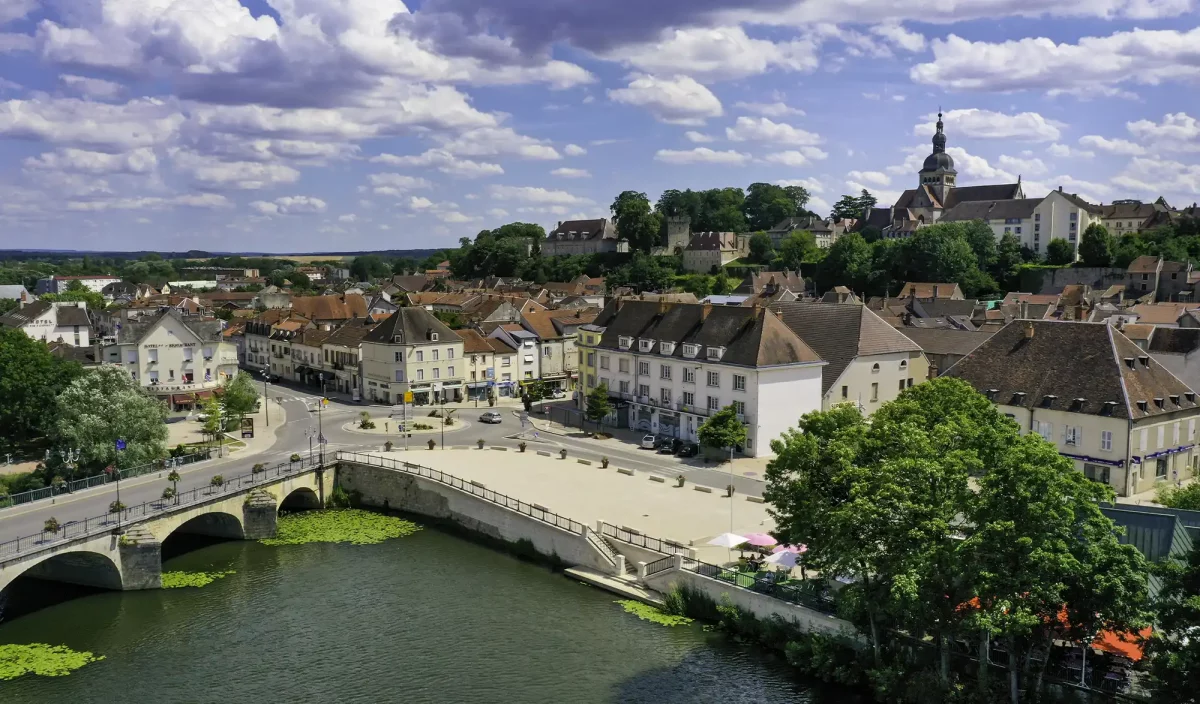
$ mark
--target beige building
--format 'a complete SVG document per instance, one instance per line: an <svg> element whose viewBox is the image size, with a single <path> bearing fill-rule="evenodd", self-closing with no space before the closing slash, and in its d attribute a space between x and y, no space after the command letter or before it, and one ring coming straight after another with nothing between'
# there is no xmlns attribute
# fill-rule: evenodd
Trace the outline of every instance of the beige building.
<svg viewBox="0 0 1200 704"><path fill-rule="evenodd" d="M426 309L407 306L386 319L363 338L362 347L363 376L365 383L365 398L370 401L395 404L403 401L406 392L412 391L415 404L432 404L459 401L465 398L464 380L468 365L465 360L463 340Z"/></svg>
<svg viewBox="0 0 1200 704"><path fill-rule="evenodd" d="M543 256L585 255L606 252L628 252L628 242L618 240L615 224L612 220L601 218L589 220L576 220L559 222L556 228L547 233L546 238L541 244L541 252Z"/></svg>
<svg viewBox="0 0 1200 704"><path fill-rule="evenodd" d="M986 395L1020 426L1022 433L1038 433L1090 479L1111 485L1120 497L1154 490L1161 483L1178 483L1195 475L1197 419L1200 411L1195 392L1153 357L1111 325L1096 323L1021 320L1012 322L945 372L946 376L961 378Z"/></svg>
<svg viewBox="0 0 1200 704"><path fill-rule="evenodd" d="M698 232L692 234L690 241L682 253L683 268L687 271L706 274L711 272L714 267L719 268L748 253L748 244L749 236L731 232Z"/></svg>
<svg viewBox="0 0 1200 704"><path fill-rule="evenodd" d="M35 301L20 303L18 308L12 310L0 317L0 327L8 327L20 329L33 339L45 342L59 342L76 347L89 347L91 343L91 326L85 302L58 302Z"/></svg>
<svg viewBox="0 0 1200 704"><path fill-rule="evenodd" d="M105 363L119 364L150 393L167 402L174 408L189 406L208 397L227 380L238 373L237 347L222 337L222 320L186 320L175 311L167 311L157 316L148 316L120 328L115 343L104 346L102 358Z"/></svg>
<svg viewBox="0 0 1200 704"><path fill-rule="evenodd" d="M594 321L599 311L595 309L566 309L541 311L526 313L522 318L522 325L537 336L538 354L540 358L539 370L540 378L548 388L566 391L574 390L578 377L577 337L579 328Z"/></svg>

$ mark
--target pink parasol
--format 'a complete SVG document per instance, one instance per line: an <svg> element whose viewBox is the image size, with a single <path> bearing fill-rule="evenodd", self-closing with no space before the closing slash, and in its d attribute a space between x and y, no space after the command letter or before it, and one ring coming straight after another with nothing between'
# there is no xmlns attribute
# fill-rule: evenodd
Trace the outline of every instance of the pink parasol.
<svg viewBox="0 0 1200 704"><path fill-rule="evenodd" d="M761 547L771 546L779 543L776 539L769 535L764 533L750 533L745 536L747 542L751 545Z"/></svg>
<svg viewBox="0 0 1200 704"><path fill-rule="evenodd" d="M800 554L807 552L808 548L804 545L794 546L796 545L778 545L771 551L774 553L778 553L786 551Z"/></svg>

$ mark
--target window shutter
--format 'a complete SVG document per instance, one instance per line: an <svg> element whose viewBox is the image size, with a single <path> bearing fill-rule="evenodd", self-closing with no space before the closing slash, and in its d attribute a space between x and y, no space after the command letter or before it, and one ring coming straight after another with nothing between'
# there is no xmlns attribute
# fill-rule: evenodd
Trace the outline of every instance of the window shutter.
<svg viewBox="0 0 1200 704"><path fill-rule="evenodd" d="M1076 427L1076 445L1082 447L1083 445L1083 426Z"/></svg>

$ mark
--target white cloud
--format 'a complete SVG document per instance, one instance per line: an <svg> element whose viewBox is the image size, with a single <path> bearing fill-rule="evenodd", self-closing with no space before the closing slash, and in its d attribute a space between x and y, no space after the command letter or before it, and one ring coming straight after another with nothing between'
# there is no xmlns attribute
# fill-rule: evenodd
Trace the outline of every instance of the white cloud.
<svg viewBox="0 0 1200 704"><path fill-rule="evenodd" d="M557 160L562 158L558 151L546 141L519 134L509 127L482 127L466 131L455 137L437 137L446 151L459 156L496 156L505 155L534 160Z"/></svg>
<svg viewBox="0 0 1200 704"><path fill-rule="evenodd" d="M1087 135L1079 138L1079 144L1104 152L1118 155L1135 156L1144 154L1146 150L1141 146L1125 139L1110 139L1097 135Z"/></svg>
<svg viewBox="0 0 1200 704"><path fill-rule="evenodd" d="M343 214L338 217L338 222L347 223L352 223L356 222L357 218L356 214L350 213L348 214Z"/></svg>
<svg viewBox="0 0 1200 704"><path fill-rule="evenodd" d="M634 76L626 88L609 90L608 95L613 101L645 108L661 122L684 125L700 125L708 118L721 116L723 111L720 101L709 89L687 76L677 76L668 80L646 75Z"/></svg>
<svg viewBox="0 0 1200 704"><path fill-rule="evenodd" d="M1039 158L1026 153L1018 157L1007 155L1001 155L997 160L1000 167L1016 173L1023 178L1028 177L1036 178L1044 175L1049 172L1046 164Z"/></svg>
<svg viewBox="0 0 1200 704"><path fill-rule="evenodd" d="M751 156L731 150L725 151L716 151L706 147L699 147L691 150L658 150L655 155L655 160L673 164L690 164L703 163L733 165L743 165L750 162Z"/></svg>
<svg viewBox="0 0 1200 704"><path fill-rule="evenodd" d="M863 171L853 170L848 173L848 178L853 181L865 183L875 186L886 186L890 185L891 178L886 174L878 171Z"/></svg>
<svg viewBox="0 0 1200 704"><path fill-rule="evenodd" d="M563 152L568 156L573 157L582 156L587 154L586 148L576 144L569 144L564 147Z"/></svg>
<svg viewBox="0 0 1200 704"><path fill-rule="evenodd" d="M125 94L125 87L121 84L105 80L68 74L59 76L60 82L70 91L86 97L108 100L114 100Z"/></svg>
<svg viewBox="0 0 1200 704"><path fill-rule="evenodd" d="M824 185L817 179L809 177L810 178L792 179L787 179L776 181L776 184L784 187L791 186L799 186L804 188L811 193L820 193L825 191Z"/></svg>
<svg viewBox="0 0 1200 704"><path fill-rule="evenodd" d="M300 177L300 171L283 164L242 161L227 161L185 150L173 150L170 154L172 164L177 171L190 177L195 184L203 188L255 190L298 181Z"/></svg>
<svg viewBox="0 0 1200 704"><path fill-rule="evenodd" d="M739 101L734 104L735 108L749 112L769 117L783 117L791 115L802 116L806 114L803 110L789 106L783 102L779 101L768 103L746 102Z"/></svg>
<svg viewBox="0 0 1200 704"><path fill-rule="evenodd" d="M926 38L919 33L910 31L897 24L885 24L872 27L871 32L896 47L909 52L920 52L926 48Z"/></svg>
<svg viewBox="0 0 1200 704"><path fill-rule="evenodd" d="M480 218L473 216L469 216L457 211L448 211L450 212L438 213L435 216L444 222L454 224L472 222L479 220Z"/></svg>
<svg viewBox="0 0 1200 704"><path fill-rule="evenodd" d="M418 196L410 196L408 207L414 210L425 210L433 207L433 202L426 198Z"/></svg>
<svg viewBox="0 0 1200 704"><path fill-rule="evenodd" d="M552 175L562 178L588 178L591 176L590 172L585 169L571 168L567 168L559 168L551 171Z"/></svg>
<svg viewBox="0 0 1200 704"><path fill-rule="evenodd" d="M773 152L762 159L766 162L780 164L792 167L801 167L809 164L814 160L824 160L829 154L815 147L803 147L798 150L788 150Z"/></svg>
<svg viewBox="0 0 1200 704"><path fill-rule="evenodd" d="M785 123L777 123L765 117L759 118L739 117L733 127L726 128L726 137L734 142L755 141L786 145L817 145L822 141L819 135L804 130Z"/></svg>
<svg viewBox="0 0 1200 704"><path fill-rule="evenodd" d="M413 156L398 156L385 153L372 157L369 161L373 163L380 163L394 166L433 167L445 174L467 178L476 178L504 174L504 169L498 164L459 158L444 149L431 149L419 155Z"/></svg>
<svg viewBox="0 0 1200 704"><path fill-rule="evenodd" d="M122 153L137 148L163 145L175 137L185 118L170 102L154 98L137 99L121 105L113 105L71 98L47 98L34 100L17 99L0 102L0 136L41 141Z"/></svg>
<svg viewBox="0 0 1200 704"><path fill-rule="evenodd" d="M421 188L428 188L431 184L423 178L393 173L368 174L368 181L372 192L378 195L385 195L395 197L401 197L411 190Z"/></svg>
<svg viewBox="0 0 1200 704"><path fill-rule="evenodd" d="M1196 201L1196 193L1200 192L1200 165L1184 163L1169 159L1158 159L1146 157L1133 157L1124 172L1111 179L1112 184L1121 188L1127 197L1137 197L1149 202L1161 195L1166 197L1169 202L1190 204Z"/></svg>
<svg viewBox="0 0 1200 704"><path fill-rule="evenodd" d="M507 200L528 203L554 205L579 205L593 203L590 199L585 198L560 190L553 190L536 187L523 187L494 185L489 188L490 197L497 200Z"/></svg>
<svg viewBox="0 0 1200 704"><path fill-rule="evenodd" d="M84 212L142 210L165 210L178 206L213 209L231 207L232 203L222 195L210 193L180 195L169 197L134 197L116 198L105 200L69 201L66 208L71 211Z"/></svg>
<svg viewBox="0 0 1200 704"><path fill-rule="evenodd" d="M947 111L944 115L945 129L949 135L979 138L1036 141L1053 141L1059 139L1061 124L1033 112L1025 112L1013 115L974 108ZM936 114L927 114L913 129L914 136L931 137L935 130Z"/></svg>
<svg viewBox="0 0 1200 704"><path fill-rule="evenodd" d="M690 130L685 132L685 136L691 143L710 143L716 140L713 136L698 131Z"/></svg>
<svg viewBox="0 0 1200 704"><path fill-rule="evenodd" d="M1047 148L1047 152L1052 156L1060 158L1066 158L1070 157L1077 158L1091 158L1095 156L1094 152L1080 149L1063 144L1056 143L1051 145Z"/></svg>
<svg viewBox="0 0 1200 704"><path fill-rule="evenodd" d="M760 74L776 68L788 71L811 71L818 66L818 43L808 38L798 38L791 41L778 43L767 40L750 38L740 26L705 27L665 29L657 41L620 47L605 54L603 58L620 61L640 71L650 74L692 76L706 81L735 79Z"/></svg>
<svg viewBox="0 0 1200 704"><path fill-rule="evenodd" d="M1193 81L1200 76L1200 64L1194 61L1195 47L1200 40L1200 27L1185 31L1133 29L1102 37L1083 37L1076 43L1057 43L1045 37L1031 37L1001 42L973 41L952 34L932 42L933 61L912 67L910 75L915 82L952 90L1006 91L1017 90L1076 91L1082 92L1106 90L1127 83L1155 85L1167 82Z"/></svg>
<svg viewBox="0 0 1200 704"><path fill-rule="evenodd" d="M251 208L264 215L316 214L324 212L327 208L326 202L319 198L307 196L287 196L278 198L272 202L262 201L254 201L249 204Z"/></svg>
<svg viewBox="0 0 1200 704"><path fill-rule="evenodd" d="M69 148L62 148L57 150L24 159L23 166L27 169L67 171L94 174L122 173L135 174L143 174L153 172L157 165L157 157L151 148L142 148L121 154L113 154Z"/></svg>
<svg viewBox="0 0 1200 704"><path fill-rule="evenodd" d="M502 208L492 208L487 211L488 215L494 218L504 218L509 216L509 212Z"/></svg>
<svg viewBox="0 0 1200 704"><path fill-rule="evenodd" d="M1200 151L1200 121L1183 112L1164 115L1162 122L1158 123L1143 119L1126 124L1127 130L1138 140L1169 151Z"/></svg>

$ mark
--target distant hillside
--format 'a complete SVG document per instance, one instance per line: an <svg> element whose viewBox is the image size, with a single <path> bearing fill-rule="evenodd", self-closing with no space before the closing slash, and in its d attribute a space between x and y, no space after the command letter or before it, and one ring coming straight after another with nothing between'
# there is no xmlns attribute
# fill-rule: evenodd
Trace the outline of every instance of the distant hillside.
<svg viewBox="0 0 1200 704"><path fill-rule="evenodd" d="M295 253L201 251L195 250L184 252L160 251L147 251L65 250L57 249L0 249L0 260L21 260L55 258L93 257L115 259L137 259L152 253L157 254L166 260L189 259L206 259L214 257L258 257L280 259L294 259L298 261L312 261L334 259L350 259L357 256L374 254L392 258L407 257L422 260L441 249L384 250L340 252L317 252Z"/></svg>

